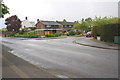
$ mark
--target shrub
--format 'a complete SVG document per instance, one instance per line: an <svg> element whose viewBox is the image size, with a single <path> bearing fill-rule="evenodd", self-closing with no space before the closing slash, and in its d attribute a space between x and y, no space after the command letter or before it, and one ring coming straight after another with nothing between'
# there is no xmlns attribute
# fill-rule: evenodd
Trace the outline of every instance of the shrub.
<svg viewBox="0 0 120 80"><path fill-rule="evenodd" d="M61 33L55 33L54 36L57 37L61 36L63 34Z"/></svg>
<svg viewBox="0 0 120 80"><path fill-rule="evenodd" d="M15 33L10 33L9 35L10 37L14 37L15 35Z"/></svg>
<svg viewBox="0 0 120 80"><path fill-rule="evenodd" d="M34 30L37 28L35 27L29 27L29 29Z"/></svg>
<svg viewBox="0 0 120 80"><path fill-rule="evenodd" d="M63 36L67 36L68 34L68 32L64 33L62 33Z"/></svg>
<svg viewBox="0 0 120 80"><path fill-rule="evenodd" d="M44 36L48 37L54 37L54 35L52 34L48 34Z"/></svg>
<svg viewBox="0 0 120 80"><path fill-rule="evenodd" d="M69 31L68 34L68 36L72 36L76 34L77 33L73 31Z"/></svg>
<svg viewBox="0 0 120 80"><path fill-rule="evenodd" d="M31 35L35 35L35 31L29 31L28 34Z"/></svg>

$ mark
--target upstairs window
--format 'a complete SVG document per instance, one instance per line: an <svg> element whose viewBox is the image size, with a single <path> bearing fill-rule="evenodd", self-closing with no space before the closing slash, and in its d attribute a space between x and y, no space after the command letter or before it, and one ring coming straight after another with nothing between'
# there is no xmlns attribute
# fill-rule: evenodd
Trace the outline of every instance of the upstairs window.
<svg viewBox="0 0 120 80"><path fill-rule="evenodd" d="M67 25L62 26L65 27L67 27Z"/></svg>
<svg viewBox="0 0 120 80"><path fill-rule="evenodd" d="M46 25L46 27L51 27L51 25Z"/></svg>
<svg viewBox="0 0 120 80"><path fill-rule="evenodd" d="M69 27L73 27L73 25L69 25Z"/></svg>

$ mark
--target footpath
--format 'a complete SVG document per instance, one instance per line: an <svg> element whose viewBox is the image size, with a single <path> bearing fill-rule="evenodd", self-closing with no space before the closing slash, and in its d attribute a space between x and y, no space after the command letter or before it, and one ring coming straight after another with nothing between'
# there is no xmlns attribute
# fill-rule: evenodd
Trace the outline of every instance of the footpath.
<svg viewBox="0 0 120 80"><path fill-rule="evenodd" d="M120 45L112 43L105 42L96 40L91 38L81 37L83 38L80 38L74 41L74 43L85 46L93 47L98 48L107 49L116 50L120 50Z"/></svg>

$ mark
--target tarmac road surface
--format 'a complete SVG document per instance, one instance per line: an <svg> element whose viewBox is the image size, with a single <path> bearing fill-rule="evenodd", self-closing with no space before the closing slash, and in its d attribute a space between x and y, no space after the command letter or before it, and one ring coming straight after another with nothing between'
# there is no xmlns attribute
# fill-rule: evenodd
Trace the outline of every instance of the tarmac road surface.
<svg viewBox="0 0 120 80"><path fill-rule="evenodd" d="M91 47L84 46L73 43L74 40L79 39L80 39L80 37L67 37L68 38L55 39L39 40L33 39L23 40L16 38L3 38L2 40L2 44L10 48L9 53L13 54L31 63L40 68L42 68L48 72L56 76L64 75L70 78L117 78L118 76L118 51L116 50L102 49ZM16 61L16 63L20 66L18 67L22 67L22 65L19 65L19 61ZM9 65L6 63L2 63L7 65ZM25 74L24 76L26 76ZM34 77L36 77L35 75Z"/></svg>

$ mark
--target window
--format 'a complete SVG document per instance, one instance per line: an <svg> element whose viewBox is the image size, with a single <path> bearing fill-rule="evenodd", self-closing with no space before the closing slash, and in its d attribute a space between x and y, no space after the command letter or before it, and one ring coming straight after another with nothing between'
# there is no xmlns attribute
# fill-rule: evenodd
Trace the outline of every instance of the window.
<svg viewBox="0 0 120 80"><path fill-rule="evenodd" d="M69 25L69 27L72 27L72 25Z"/></svg>
<svg viewBox="0 0 120 80"><path fill-rule="evenodd" d="M51 27L51 25L46 25L46 27Z"/></svg>
<svg viewBox="0 0 120 80"><path fill-rule="evenodd" d="M62 26L65 27L67 27L67 25Z"/></svg>

